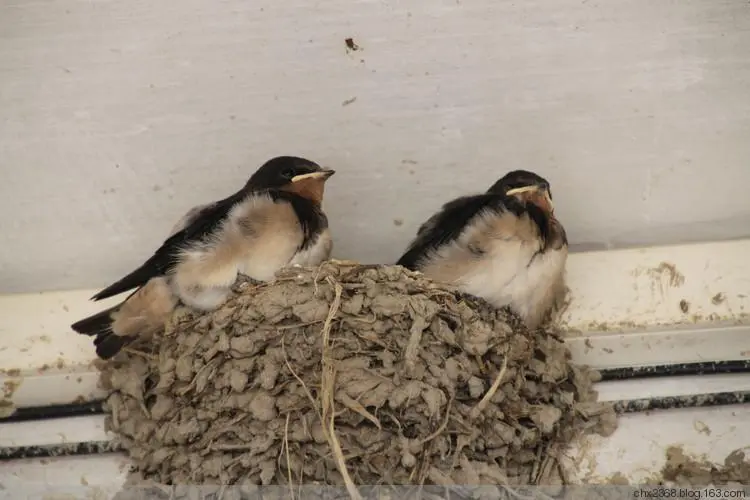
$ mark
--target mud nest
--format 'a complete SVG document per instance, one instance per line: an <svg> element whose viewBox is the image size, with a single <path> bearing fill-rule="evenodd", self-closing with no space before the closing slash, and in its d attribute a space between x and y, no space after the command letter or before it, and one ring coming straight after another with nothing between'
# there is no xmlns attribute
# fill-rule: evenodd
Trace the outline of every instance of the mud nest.
<svg viewBox="0 0 750 500"><path fill-rule="evenodd" d="M109 391L107 427L131 456L136 480L166 484L232 484L243 485L294 484L360 485L391 484L562 484L558 460L572 439L585 432L611 433L616 423L612 406L597 402L592 386L599 373L571 365L563 340L550 331L529 332L511 312L494 309L481 300L438 286L421 275L396 266L367 266L332 260L317 268L285 270L270 284L239 283L235 295L220 309L208 315L178 308L163 335L148 346L135 346L104 367L101 381Z"/></svg>

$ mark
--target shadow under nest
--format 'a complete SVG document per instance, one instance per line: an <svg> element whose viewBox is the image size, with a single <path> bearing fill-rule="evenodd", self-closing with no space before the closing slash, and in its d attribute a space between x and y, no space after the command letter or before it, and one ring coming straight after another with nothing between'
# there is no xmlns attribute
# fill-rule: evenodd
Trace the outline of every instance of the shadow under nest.
<svg viewBox="0 0 750 500"><path fill-rule="evenodd" d="M510 311L494 309L482 300L447 289L399 266L365 266L350 262L330 261L314 268L293 268L282 271L275 282L265 284L239 283L232 299L211 314L178 308L163 334L146 345L133 346L102 368L102 385L112 392L107 402L107 429L114 432L135 466L129 483L270 485L297 484L355 485L448 484L554 485L566 482L558 461L574 438L585 432L612 433L617 420L610 404L598 403L592 385L599 373L570 364L566 345L552 331L529 331Z"/></svg>

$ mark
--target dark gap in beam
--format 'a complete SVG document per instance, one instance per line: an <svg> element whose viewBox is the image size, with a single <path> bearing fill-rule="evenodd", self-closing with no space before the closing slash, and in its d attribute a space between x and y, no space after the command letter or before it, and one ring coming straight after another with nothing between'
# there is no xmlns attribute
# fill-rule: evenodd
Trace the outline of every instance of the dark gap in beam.
<svg viewBox="0 0 750 500"><path fill-rule="evenodd" d="M735 392L723 392L678 396L669 396L616 401L614 405L615 410L618 414L644 412L654 410L664 410L690 408L700 408L731 405L737 405L750 403L750 391L737 391Z"/></svg>
<svg viewBox="0 0 750 500"><path fill-rule="evenodd" d="M750 360L727 360L723 361L714 361L676 364L654 365L635 367L613 368L599 370L602 376L602 381L637 379L659 377L680 376L725 374L742 373L750 373Z"/></svg>
<svg viewBox="0 0 750 500"><path fill-rule="evenodd" d="M614 402L615 411L619 414L635 413L656 410L664 410L690 408L700 408L744 404L750 402L750 391L711 393L686 396L671 396L618 401ZM94 441L64 444L8 447L0 448L0 461L34 458L51 458L63 456L69 456L92 455L125 451L120 445L112 441Z"/></svg>
<svg viewBox="0 0 750 500"><path fill-rule="evenodd" d="M61 418L100 414L104 413L103 404L105 400L97 400L89 402L42 406L19 408L10 416L5 418L0 419L0 423L19 422L34 420Z"/></svg>
<svg viewBox="0 0 750 500"><path fill-rule="evenodd" d="M111 441L88 441L75 443L47 445L25 446L0 447L0 461L37 458L48 458L102 454L125 451L121 446Z"/></svg>
<svg viewBox="0 0 750 500"><path fill-rule="evenodd" d="M599 370L603 381L612 381L675 376L686 376L723 374L750 373L750 360L728 360L722 361L688 363L669 365L655 365L636 367L614 368ZM100 414L104 413L103 404L104 400L96 400L89 402L19 408L10 416L5 418L0 418L0 423L20 422L34 420L60 418ZM675 396L679 397L694 397L692 396Z"/></svg>

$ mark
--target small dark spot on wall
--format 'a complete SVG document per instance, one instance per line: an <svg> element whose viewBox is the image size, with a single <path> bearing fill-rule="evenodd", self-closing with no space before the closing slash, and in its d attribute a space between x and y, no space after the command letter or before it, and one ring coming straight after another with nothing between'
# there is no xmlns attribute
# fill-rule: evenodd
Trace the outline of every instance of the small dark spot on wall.
<svg viewBox="0 0 750 500"><path fill-rule="evenodd" d="M162 190L163 188L159 185L154 185L152 188L152 189L154 192L158 192Z"/></svg>
<svg viewBox="0 0 750 500"><path fill-rule="evenodd" d="M235 120L236 118L236 116L235 115L231 115L229 116L230 120Z"/></svg>
<svg viewBox="0 0 750 500"><path fill-rule="evenodd" d="M396 226L402 226L404 222L402 219L398 218L394 219L393 220L393 224Z"/></svg>
<svg viewBox="0 0 750 500"><path fill-rule="evenodd" d="M102 191L102 194L111 194L116 192L116 189L114 188L110 188Z"/></svg>
<svg viewBox="0 0 750 500"><path fill-rule="evenodd" d="M356 96L349 99L344 100L341 105L343 106L347 106L353 103L357 100L357 98Z"/></svg>
<svg viewBox="0 0 750 500"><path fill-rule="evenodd" d="M401 161L403 162L401 163L406 164L410 164L414 165L418 163L417 161L409 159L405 159Z"/></svg>
<svg viewBox="0 0 750 500"><path fill-rule="evenodd" d="M679 302L679 306L681 311L686 314L689 312L689 302L684 299Z"/></svg>
<svg viewBox="0 0 750 500"><path fill-rule="evenodd" d="M712 299L712 304L716 305L720 305L722 303L726 300L726 297L724 293L720 292L713 296Z"/></svg>
<svg viewBox="0 0 750 500"><path fill-rule="evenodd" d="M345 44L348 52L349 51L356 51L361 50L361 47L357 44L355 42L353 38L346 38L345 40Z"/></svg>

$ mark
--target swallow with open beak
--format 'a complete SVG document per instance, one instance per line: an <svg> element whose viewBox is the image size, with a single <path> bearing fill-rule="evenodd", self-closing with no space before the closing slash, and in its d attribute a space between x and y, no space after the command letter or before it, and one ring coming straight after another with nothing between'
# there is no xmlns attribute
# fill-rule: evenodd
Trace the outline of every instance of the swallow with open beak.
<svg viewBox="0 0 750 500"><path fill-rule="evenodd" d="M239 273L257 281L267 281L273 279L277 271L288 265L316 265L330 257L333 245L327 219L322 207L325 183L335 172L306 159L286 156L269 160L253 175L241 190L223 200L192 208L174 227L171 234L149 259L131 273L94 295L91 300L97 301L136 289L125 301L112 308L76 322L71 328L79 333L94 336L97 353L102 359L111 358L126 345L157 323L160 329L178 301L196 309L206 311L216 309L229 295ZM131 318L141 315L139 322Z"/></svg>
<svg viewBox="0 0 750 500"><path fill-rule="evenodd" d="M482 194L458 198L446 204L420 227L415 238L397 263L412 270L417 270L434 280L454 285L464 292L484 299L498 308L507 306L522 318L529 328L539 327L564 291L564 272L569 250L565 230L555 216L549 183L537 174L522 170L516 170L508 173Z"/></svg>

